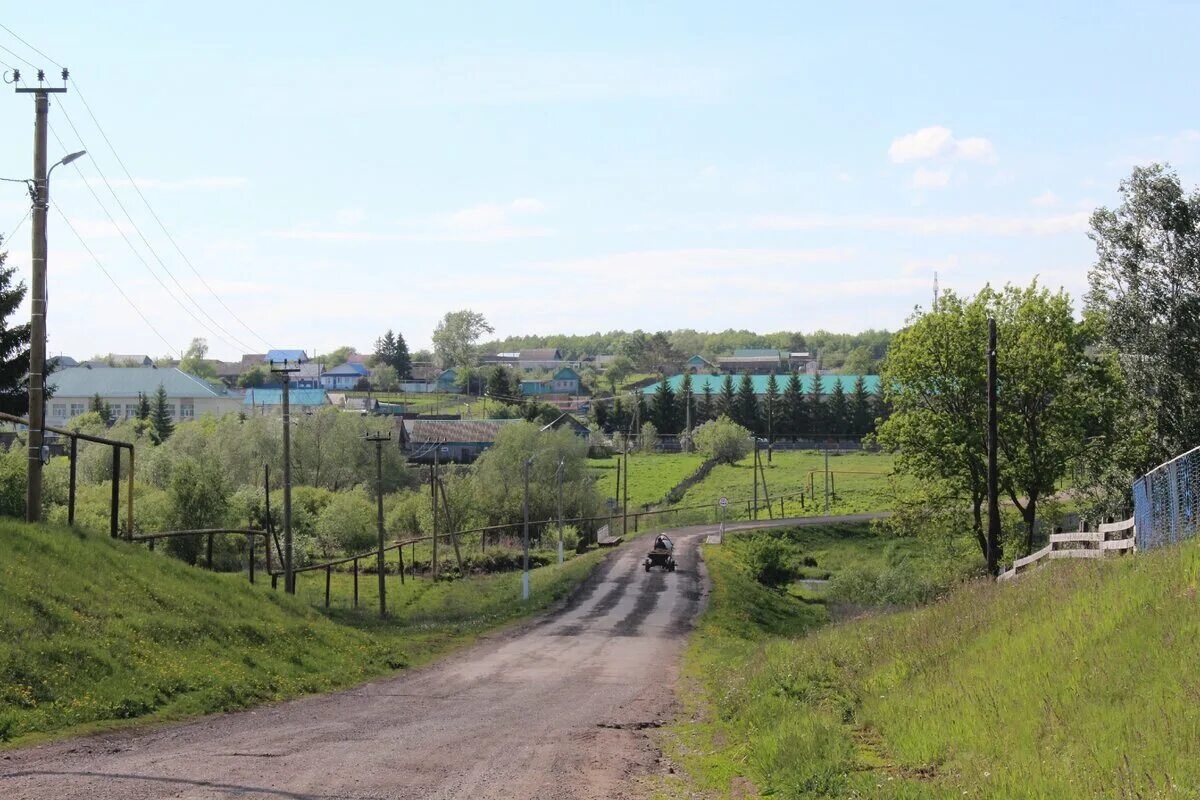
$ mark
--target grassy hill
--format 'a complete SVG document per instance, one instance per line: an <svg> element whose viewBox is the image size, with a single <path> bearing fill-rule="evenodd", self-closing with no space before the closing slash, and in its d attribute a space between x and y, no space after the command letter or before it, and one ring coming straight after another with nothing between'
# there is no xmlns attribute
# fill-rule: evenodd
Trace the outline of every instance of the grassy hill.
<svg viewBox="0 0 1200 800"><path fill-rule="evenodd" d="M825 615L814 604L755 583L738 548L706 548L706 560L717 587L690 649L685 670L704 699L693 708L697 720L677 730L678 755L701 788L739 796L751 790L780 797L960 798L965 797L1095 798L1200 797L1200 600L1200 541L1118 561L1058 563L1007 585L982 580L963 585L932 605L817 629Z"/></svg>
<svg viewBox="0 0 1200 800"><path fill-rule="evenodd" d="M0 743L25 743L46 735L117 726L132 720L179 718L337 688L424 661L471 640L478 633L555 602L586 576L600 555L591 554L532 572L532 603L519 604L519 573L508 573L452 582L409 581L404 590L389 576L392 617L385 622L374 617L374 576L363 576L364 607L358 611L339 609L324 616L300 599L247 583L245 576L210 574L142 547L62 528L32 526L0 519Z"/></svg>

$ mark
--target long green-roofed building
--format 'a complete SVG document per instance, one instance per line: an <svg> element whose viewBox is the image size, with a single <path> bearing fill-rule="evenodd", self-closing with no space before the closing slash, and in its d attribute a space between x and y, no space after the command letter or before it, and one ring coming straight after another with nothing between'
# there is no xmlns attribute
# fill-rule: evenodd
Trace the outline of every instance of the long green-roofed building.
<svg viewBox="0 0 1200 800"><path fill-rule="evenodd" d="M697 374L692 376L692 389L695 394L703 394L705 385L709 386L714 395L719 393L726 376L718 375ZM836 383L840 382L845 393L851 393L859 376L855 375L825 375L820 377L824 394L832 391ZM750 375L756 395L766 395L769 375ZM875 393L879 384L879 377L875 375L864 375L864 382L868 393ZM801 374L799 378L804 392L809 393L817 376ZM668 378L668 385L677 394L682 385L683 375L679 374ZM790 379L789 374L778 374L776 378L778 389L782 393ZM653 395L662 381L643 388L643 394ZM735 390L739 387L742 379L741 375L732 375Z"/></svg>

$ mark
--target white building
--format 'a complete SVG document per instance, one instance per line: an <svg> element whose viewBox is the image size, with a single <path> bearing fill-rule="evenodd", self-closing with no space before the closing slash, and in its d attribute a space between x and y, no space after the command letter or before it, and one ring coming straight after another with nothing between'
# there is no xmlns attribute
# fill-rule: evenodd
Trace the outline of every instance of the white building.
<svg viewBox="0 0 1200 800"><path fill-rule="evenodd" d="M138 367L111 367L94 365L67 368L51 373L46 381L53 394L47 401L46 418L49 425L60 425L88 410L96 394L109 406L118 420L136 417L140 395L152 401L160 385L166 390L168 408L174 421L186 421L206 414L221 415L241 409L241 398L176 368Z"/></svg>

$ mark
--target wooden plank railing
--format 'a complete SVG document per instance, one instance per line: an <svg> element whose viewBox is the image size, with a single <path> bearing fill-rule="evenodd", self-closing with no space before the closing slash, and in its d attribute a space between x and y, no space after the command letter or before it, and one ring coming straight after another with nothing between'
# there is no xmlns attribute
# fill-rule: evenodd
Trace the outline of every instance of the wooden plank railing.
<svg viewBox="0 0 1200 800"><path fill-rule="evenodd" d="M1101 524L1095 532L1084 531L1052 534L1048 545L1032 554L1015 560L1011 569L998 575L997 580L1009 580L1047 560L1058 559L1094 559L1136 551L1134 519L1130 518L1122 521Z"/></svg>

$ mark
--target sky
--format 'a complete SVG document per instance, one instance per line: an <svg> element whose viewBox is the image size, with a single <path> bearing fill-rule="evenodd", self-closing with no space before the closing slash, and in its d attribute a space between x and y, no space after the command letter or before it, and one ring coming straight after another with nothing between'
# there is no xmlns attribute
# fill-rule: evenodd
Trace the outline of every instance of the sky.
<svg viewBox="0 0 1200 800"><path fill-rule="evenodd" d="M929 306L935 271L941 286L969 294L988 284L1041 282L1081 297L1095 253L1086 233L1091 210L1119 203L1118 184L1136 164L1169 160L1190 189L1200 180L1200 76L1192 56L1200 3L664 3L134 2L113 4L62 0L51 14L36 4L8 4L0 22L46 55L37 55L0 28L0 59L32 83L36 63L60 85L52 60L71 69L71 89L51 104L50 161L86 145L89 156L54 171L49 229L49 351L84 358L102 352L168 354L203 336L216 358L280 347L325 351L347 343L366 353L385 328L401 331L413 349L425 347L442 314L466 307L485 314L497 336L644 329L856 330L900 327L916 306ZM29 95L0 96L0 178L30 176L33 104ZM0 182L0 236L12 232L29 207L21 184ZM26 220L7 244L9 263L28 279L30 227Z"/></svg>

